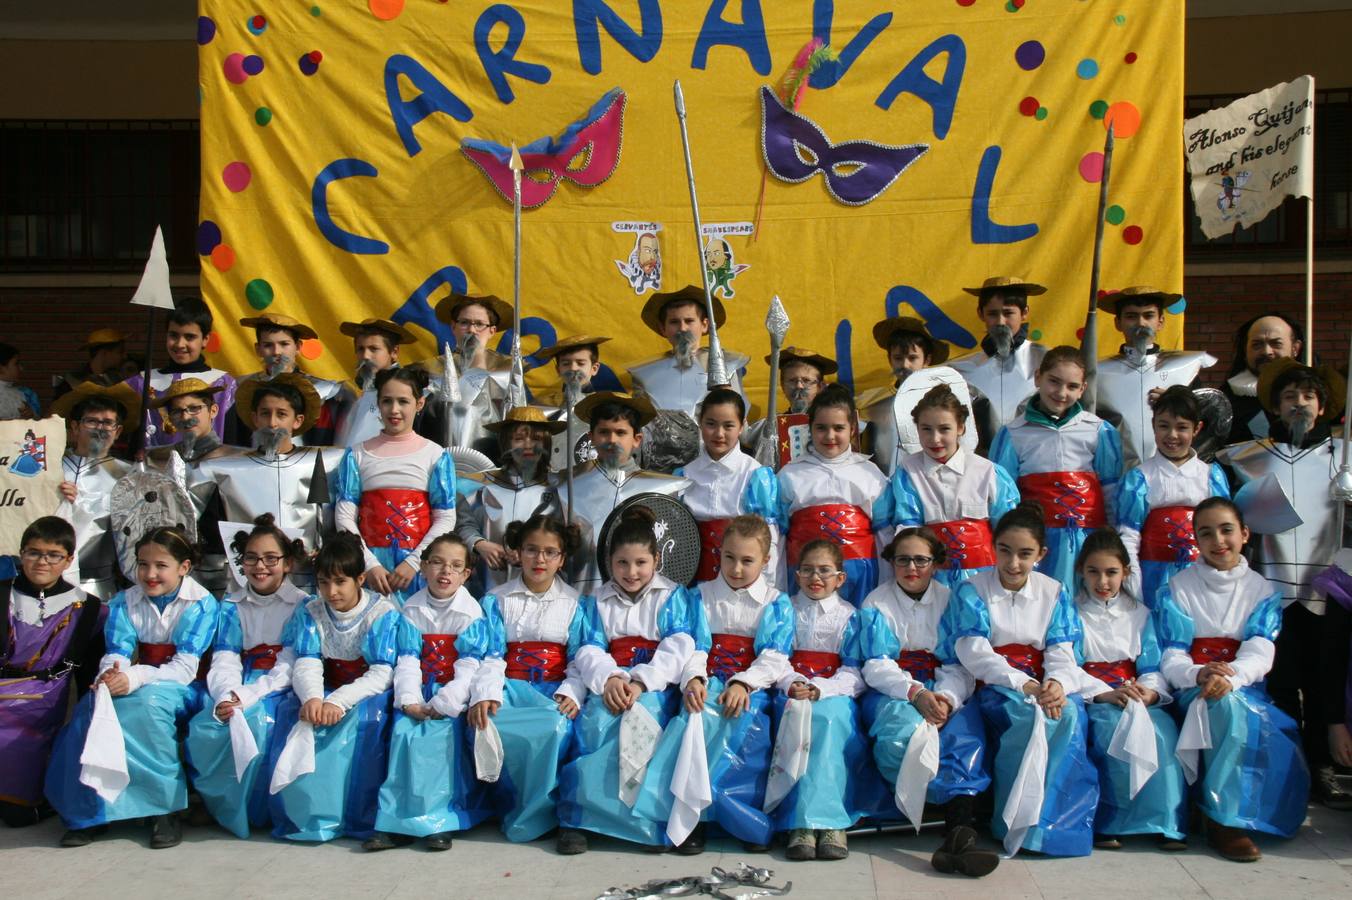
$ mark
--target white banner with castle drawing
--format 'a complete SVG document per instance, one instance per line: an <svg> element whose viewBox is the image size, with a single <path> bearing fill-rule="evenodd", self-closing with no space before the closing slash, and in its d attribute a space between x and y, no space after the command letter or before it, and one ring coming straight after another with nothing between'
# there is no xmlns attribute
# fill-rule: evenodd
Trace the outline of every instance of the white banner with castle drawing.
<svg viewBox="0 0 1352 900"><path fill-rule="evenodd" d="M65 421L58 416L40 420L19 419L0 422L0 553L17 554L21 535L28 524L40 517L55 514L62 498L58 487L63 479L61 460L65 447Z"/></svg>
<svg viewBox="0 0 1352 900"><path fill-rule="evenodd" d="M1184 122L1184 138L1192 195L1203 232L1211 239L1231 232L1236 224L1246 228L1262 220L1288 196L1312 198L1314 187L1314 80L1309 75L1243 98Z"/></svg>

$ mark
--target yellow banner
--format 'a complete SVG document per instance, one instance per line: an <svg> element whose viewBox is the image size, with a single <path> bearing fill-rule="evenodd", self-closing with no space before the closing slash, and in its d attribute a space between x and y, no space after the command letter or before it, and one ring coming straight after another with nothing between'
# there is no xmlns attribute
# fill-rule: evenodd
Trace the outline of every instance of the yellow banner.
<svg viewBox="0 0 1352 900"><path fill-rule="evenodd" d="M1106 121L1116 130L1102 268L1104 289L1140 283L1182 289L1181 147L1183 2L1124 0L1110 4L1064 0L919 0L903 4L793 0L523 0L507 3L418 0L201 0L199 26L202 137L201 288L218 321L217 364L238 372L256 371L251 334L234 323L264 307L309 322L321 337L303 348L309 372L346 378L354 367L350 341L337 331L340 321L380 315L408 323L420 340L404 360L431 356L450 333L431 310L452 288L513 297L511 176L500 157L513 142L525 151L522 284L523 348L527 354L575 332L611 335L602 359L614 372L668 349L638 318L650 291L699 282L699 260L672 86L683 85L709 267L729 315L723 346L749 354L748 395L763 407L767 380L765 314L771 295L781 296L792 321L788 342L837 357L843 380L863 389L886 381L886 355L872 343L871 324L891 313L918 314L961 354L981 337L973 298L960 291L992 274L1020 274L1050 287L1031 303L1033 337L1047 344L1078 343L1087 299ZM814 36L835 52L793 96L783 84ZM1181 317L1173 315L1160 343L1181 346ZM1120 342L1109 319L1099 327L1105 353ZM533 389L554 383L552 366L529 376Z"/></svg>

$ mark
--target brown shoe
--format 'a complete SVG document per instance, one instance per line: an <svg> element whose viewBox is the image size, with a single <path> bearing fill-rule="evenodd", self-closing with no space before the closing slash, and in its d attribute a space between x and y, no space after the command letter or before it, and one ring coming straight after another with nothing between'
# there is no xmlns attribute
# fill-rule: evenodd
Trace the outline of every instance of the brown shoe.
<svg viewBox="0 0 1352 900"><path fill-rule="evenodd" d="M1221 825L1213 821L1207 820L1207 840L1211 847L1227 860L1238 862L1254 862L1260 860L1263 854L1243 830Z"/></svg>

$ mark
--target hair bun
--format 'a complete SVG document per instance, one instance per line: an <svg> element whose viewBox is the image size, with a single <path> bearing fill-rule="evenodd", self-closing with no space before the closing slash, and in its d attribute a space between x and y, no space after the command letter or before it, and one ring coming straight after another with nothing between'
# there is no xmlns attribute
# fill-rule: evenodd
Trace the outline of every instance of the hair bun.
<svg viewBox="0 0 1352 900"><path fill-rule="evenodd" d="M656 514L649 507L638 504L634 504L625 509L620 520L623 523L632 523L651 527L655 525L657 520Z"/></svg>

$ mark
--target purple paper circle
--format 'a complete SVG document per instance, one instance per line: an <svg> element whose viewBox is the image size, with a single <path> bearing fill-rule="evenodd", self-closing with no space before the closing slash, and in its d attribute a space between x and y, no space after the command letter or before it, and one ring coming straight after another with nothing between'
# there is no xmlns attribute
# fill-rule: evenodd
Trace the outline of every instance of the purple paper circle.
<svg viewBox="0 0 1352 900"><path fill-rule="evenodd" d="M215 247L221 243L223 237L220 227L214 222L210 220L203 220L198 227L196 235L196 243L198 255L208 255Z"/></svg>
<svg viewBox="0 0 1352 900"><path fill-rule="evenodd" d="M1015 60L1021 69L1028 71L1038 68L1045 60L1045 48L1038 40L1029 40L1019 45L1015 52Z"/></svg>
<svg viewBox="0 0 1352 900"><path fill-rule="evenodd" d="M212 41L216 33L216 25L211 17L203 16L199 16L197 20L197 44L204 45Z"/></svg>

